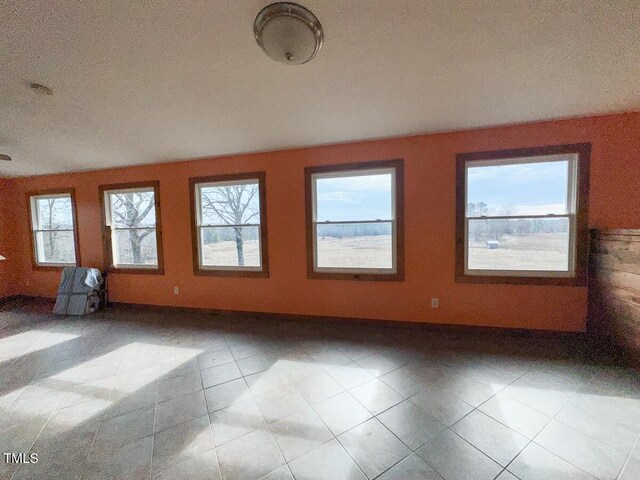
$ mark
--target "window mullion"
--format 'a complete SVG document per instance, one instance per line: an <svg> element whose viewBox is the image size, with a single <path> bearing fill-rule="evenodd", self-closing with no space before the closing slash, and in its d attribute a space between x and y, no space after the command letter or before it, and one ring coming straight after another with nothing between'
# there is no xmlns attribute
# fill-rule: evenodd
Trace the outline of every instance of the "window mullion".
<svg viewBox="0 0 640 480"><path fill-rule="evenodd" d="M464 270L466 273L469 269L468 263L469 253L469 246L468 242L470 231L470 223L473 218L467 217L465 219L464 246Z"/></svg>
<svg viewBox="0 0 640 480"><path fill-rule="evenodd" d="M567 213L565 214L536 215L506 215L484 216L467 216L466 218L473 220L498 220L509 219L513 220L524 219L545 219L564 218L568 218L572 213Z"/></svg>
<svg viewBox="0 0 640 480"><path fill-rule="evenodd" d="M207 224L199 225L199 227L204 228L232 228L253 227L260 227L260 223L255 224L251 223L253 224Z"/></svg>

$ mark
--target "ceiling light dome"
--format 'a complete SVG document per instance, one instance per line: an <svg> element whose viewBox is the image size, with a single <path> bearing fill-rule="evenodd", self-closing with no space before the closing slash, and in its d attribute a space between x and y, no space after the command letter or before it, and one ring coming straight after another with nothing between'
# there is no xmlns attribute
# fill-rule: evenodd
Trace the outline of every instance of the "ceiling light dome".
<svg viewBox="0 0 640 480"><path fill-rule="evenodd" d="M286 2L278 2L265 7L257 16L254 23L254 33L257 43L270 58L281 63L289 65L296 65L303 64L311 60L321 48L324 36L321 24L312 12L297 4Z"/></svg>

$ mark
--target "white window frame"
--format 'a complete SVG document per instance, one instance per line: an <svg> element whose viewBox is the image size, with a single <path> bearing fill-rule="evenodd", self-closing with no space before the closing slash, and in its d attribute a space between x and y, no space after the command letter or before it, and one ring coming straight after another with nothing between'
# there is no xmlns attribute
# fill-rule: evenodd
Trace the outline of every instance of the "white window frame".
<svg viewBox="0 0 640 480"><path fill-rule="evenodd" d="M123 188L105 190L103 193L104 197L105 219L106 225L109 229L111 239L111 268L116 269L136 269L155 270L159 269L160 254L158 242L157 217L158 212L156 206L157 204L156 191L153 186L145 187ZM112 212L111 195L129 193L143 193L150 192L154 195L153 200L153 205L155 222L153 227L148 226L131 228L125 227L113 227ZM118 246L116 231L141 230L151 230L152 228L155 232L156 256L156 264L115 263L118 256L117 250Z"/></svg>
<svg viewBox="0 0 640 480"><path fill-rule="evenodd" d="M264 272L263 257L263 251L262 224L263 220L262 215L263 208L262 203L262 194L261 190L263 187L259 177L254 178L194 183L194 194L197 240L197 248L198 266L200 270L209 271L213 271ZM260 213L260 222L234 225L224 224L203 223L201 203L201 189L209 187L219 187L239 185L247 185L250 184L258 184L258 206ZM205 265L203 255L203 243L202 228L233 228L236 227L257 227L258 231L258 252L259 266L209 265Z"/></svg>
<svg viewBox="0 0 640 480"><path fill-rule="evenodd" d="M397 176L395 167L385 167L377 168L373 167L369 169L311 173L311 180L313 246L313 273L363 274L384 275L393 275L398 273L397 236L397 220L396 187ZM317 225L363 224L364 223L378 224L390 222L392 234L392 268L357 268L335 267L318 267ZM377 175L377 174L391 174L391 219L387 220L378 219L374 220L346 221L318 221L317 181L323 179Z"/></svg>
<svg viewBox="0 0 640 480"><path fill-rule="evenodd" d="M464 274L471 276L492 276L546 278L572 278L576 276L577 219L578 195L578 171L579 153L569 153L567 154L557 154L486 160L474 160L465 162L465 193L464 214L465 220L464 243ZM468 241L470 220L484 220L537 219L552 219L567 218L569 221L568 270L503 270L469 269L468 265L469 253ZM555 161L568 161L567 202L566 214L508 215L469 217L467 213L469 185L468 170L475 167L544 163L554 162Z"/></svg>
<svg viewBox="0 0 640 480"><path fill-rule="evenodd" d="M36 266L41 267L61 267L76 266L78 261L78 253L76 247L77 246L75 218L75 205L73 195L69 192L65 193L58 193L30 195L29 199L30 203L31 221L31 233L32 237L34 261ZM71 232L73 241L74 262L46 262L40 261L40 253L44 247L41 243L38 237L38 233L43 232L54 232L52 231L63 232ZM39 219L40 219L38 201L40 199L52 199L55 198L69 198L71 207L71 218L72 224L70 229L44 229L40 228Z"/></svg>

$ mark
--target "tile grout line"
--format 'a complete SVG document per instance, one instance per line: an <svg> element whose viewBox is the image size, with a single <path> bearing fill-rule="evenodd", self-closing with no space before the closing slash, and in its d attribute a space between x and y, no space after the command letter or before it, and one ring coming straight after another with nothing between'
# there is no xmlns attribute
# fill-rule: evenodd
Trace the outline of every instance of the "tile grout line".
<svg viewBox="0 0 640 480"><path fill-rule="evenodd" d="M305 453L301 455L292 461L294 461L303 456L308 454L324 445L330 441L335 440L340 447L352 461L366 479L368 477L364 472L360 466L342 444L339 440L337 435L331 430L322 417L316 410L312 404L307 401L309 406L327 429L332 436L333 437L320 445ZM330 399L335 397L343 393L349 393L345 389L344 391L330 397L322 401L317 403L316 405ZM339 434L341 435L354 428L361 425L370 419L370 418L348 430ZM350 396L360 405L360 404L351 394ZM294 386L297 391L297 387L294 384Z"/></svg>
<svg viewBox="0 0 640 480"><path fill-rule="evenodd" d="M151 457L149 467L149 478L153 477L153 453L154 449L156 432L155 432L157 412L158 400L159 385L160 381L159 377L160 375L160 360L158 356L158 363L156 369L156 377L155 381L156 385L155 393L154 412L154 416L152 432L151 449Z"/></svg>
<svg viewBox="0 0 640 480"><path fill-rule="evenodd" d="M202 378L200 366L200 361L199 359L200 355L205 351L198 353L195 357L198 370L198 377L199 377L205 403L205 407L207 412L207 421L209 428L217 465L217 469L220 476L222 479L222 473L220 467L220 461L217 450L217 447L215 443L215 438L213 433L213 429L211 423L209 408L206 396L204 385ZM221 335L226 346L229 348L226 340L223 335Z"/></svg>
<svg viewBox="0 0 640 480"><path fill-rule="evenodd" d="M616 476L617 480L620 480L633 456L633 453L636 448L640 443L640 432L636 437L636 438L624 463L617 477Z"/></svg>
<svg viewBox="0 0 640 480"><path fill-rule="evenodd" d="M535 442L535 439L539 437L542 432L551 424L562 411L562 410L574 400L586 386L595 376L595 374L590 377L590 379L580 388L579 388L573 393L571 397L553 416L549 416L550 419L540 431L534 435L520 452L509 462L505 468L510 473L514 474L507 469L524 450L529 447L532 443L564 461L581 471L591 476L591 474L569 461L553 452L552 452L543 446Z"/></svg>
<svg viewBox="0 0 640 480"><path fill-rule="evenodd" d="M15 363L19 360L18 359L29 353L29 352L38 342L40 338L36 338L32 344L31 344L23 351L18 355L17 355L7 364L3 366L0 370L0 374L1 374ZM18 335L26 332L30 330L25 327L25 331L19 331L18 333L14 333L12 336ZM51 333L49 330L47 333ZM45 337L45 334L41 335ZM1 338L7 338L6 336Z"/></svg>
<svg viewBox="0 0 640 480"><path fill-rule="evenodd" d="M338 438L328 426L322 418L317 412L313 405L305 398L299 390L297 385L290 379L285 376L292 386L296 391L305 401L307 405L321 421L327 430L332 436L332 438L326 441L315 447L309 451L297 457L290 462L286 460L278 442L276 441L268 421L264 422L266 423L273 438L282 456L285 461L285 463L291 472L289 464L294 461L324 445L334 439L342 449L367 479L368 477L362 470L360 466L351 455L345 448L341 443ZM320 367L324 373L330 376L343 390L343 391L329 397L317 403L321 403L325 401L335 397L343 393L349 393L350 397L360 405L361 405L359 401L352 396L347 389L346 389L330 375L327 370L326 370L314 360L310 357L314 364ZM363 422L362 422L346 431L341 433L340 435L349 431L361 425L374 418L376 416L365 407L363 406L372 416ZM255 394L249 389L250 394L255 401ZM265 371L269 370L267 369L252 373L251 375ZM353 363L356 361L352 360L344 364L345 365L349 363ZM293 414L297 413L301 410L296 410L298 411L291 413ZM338 368L340 366L334 366L334 368ZM258 407L261 411L259 404L258 403ZM375 380L379 377L374 377ZM310 376L306 378L312 377L313 375ZM264 392L265 394L270 392ZM360 366L360 368L365 368ZM282 419L278 419L277 421ZM269 390L274 391L275 390ZM374 379L370 380L371 381ZM355 388L358 386L354 387ZM287 417L282 417L285 418ZM276 422L271 422L274 423ZM248 432L251 433L253 432ZM237 437L240 438L242 437Z"/></svg>
<svg viewBox="0 0 640 480"><path fill-rule="evenodd" d="M513 431L511 428L499 421L479 410L480 405L481 406L493 398L499 393L506 389L509 385L510 386L529 372L531 370L527 370L527 371L518 376L509 383L485 400L479 404L466 414L464 415L449 426L448 425L446 429L486 457L496 464L501 468L500 472L494 477L494 479L498 478L507 468L506 466L504 467L490 456L484 452L450 428L454 425L470 415L476 411L488 416L495 421L506 427ZM425 463L431 467L435 471L439 474L436 469L425 461ZM525 445L514 459L527 447ZM454 394L451 394L460 400L465 401L458 397ZM421 449L426 443L420 447Z"/></svg>
<svg viewBox="0 0 640 480"><path fill-rule="evenodd" d="M50 359L39 369L37 371L27 384L22 387L22 391L7 405L1 413L3 413L15 403L15 402L22 394L25 389L29 386L33 384L36 380L40 380L43 378L38 378L38 376L45 368L49 366L50 363L54 361L55 355ZM29 349L31 349L35 343L25 350L21 356L27 353ZM19 357L16 357L12 363L11 361L11 365L17 361ZM10 366L9 364L7 368Z"/></svg>
<svg viewBox="0 0 640 480"><path fill-rule="evenodd" d="M370 382L376 380L378 380L395 392L399 394L403 399L402 401L378 413L377 415L372 412L365 406L356 398L351 394L350 390L343 388L345 387L335 380L343 389L344 391L337 394L322 401L327 400L343 393L348 393L354 400L368 412L373 416L362 422L341 433L340 436L356 428L373 419L377 421L390 433L399 441L405 446L409 449L410 453L399 460L379 474L374 478L377 478L382 475L395 466L413 454L414 454L417 449L415 451L404 442L392 431L380 420L376 417L381 414L385 412L406 401L409 401L409 399L389 385L388 385L379 377L387 374L392 372L385 372L384 374L377 376L374 375L374 379L365 382L361 384L357 385L351 388L353 389ZM342 444L339 439L338 436L334 435L330 428L325 424L325 425L333 437L361 471L366 478L369 478L364 472L360 466L347 450ZM311 404L310 406L323 423L325 422L321 417L315 410ZM369 370L362 366L356 361L352 361L365 370L367 371ZM406 365L405 363L404 365L398 366L394 371L399 369ZM374 353L370 354L374 356ZM419 448L422 448L422 444Z"/></svg>
<svg viewBox="0 0 640 480"><path fill-rule="evenodd" d="M523 377L523 376L532 371L532 369L529 369L523 373L515 378L499 390L495 392L492 396L488 398L477 406L478 407L473 407L471 411L464 415L451 425L452 426L461 421L465 418L470 415L477 410L481 413L488 416L493 420L507 428L513 431L513 429L507 425L494 418L480 410L479 409L482 405L489 401L501 392ZM462 437L454 431L449 427L445 428L455 435L481 453L502 468L502 469L495 478L499 477L505 470L512 474L511 472L507 470L508 466L531 444L540 432L533 437L519 452L508 464L504 467L495 460L468 441ZM565 404L565 406L569 404L573 398L578 395L581 390L579 388ZM560 412L562 409L556 413L542 429L541 432L552 421ZM463 373L460 373L461 369L457 369L457 372L449 375L449 377L457 374L461 374L469 378L474 379L471 377L469 377ZM527 407L529 406L522 403L515 399L511 399L518 403ZM455 397L464 402L464 400L459 398L456 394L451 394ZM416 452L421 448L429 442L427 442L414 451ZM589 381L595 377L595 374L591 376ZM484 383L478 380L475 382ZM439 382L435 382L434 385L435 385ZM520 435L524 437L521 433Z"/></svg>
<svg viewBox="0 0 640 480"><path fill-rule="evenodd" d="M371 414L371 417L363 422L342 433L345 433L353 429L374 418L378 419L377 418L379 414L380 415L386 411L396 406L397 406L397 404L390 407L383 411L378 413L378 415L376 415L367 408L356 398L354 396L349 390L343 389L343 391L335 395L339 395L344 392L349 393L350 397L351 397L356 401L358 405L360 405ZM550 421L549 422L554 421L559 421L560 420L556 420L557 417L569 403L575 399L577 395L578 395L584 390L585 386L584 385L572 394L570 398L556 414L552 416ZM156 432L155 432L157 417L158 410L159 380L158 378L159 372L156 376L156 400L154 406L154 423L153 432L154 438ZM479 409L484 403L490 400L495 397L498 393L502 392L506 386L505 386L500 390L499 390L493 394L493 395L477 406L476 407L472 407L472 410L463 416L459 419L456 421L460 421L468 415ZM412 452L406 456L398 462L390 467L384 472L383 472L378 475L384 475L384 473L392 468L396 465L401 462L408 457L415 453L415 451L416 451L424 446L424 444L421 446L417 448L419 449L414 450L410 448L408 449ZM377 376L374 374L372 379L367 382L363 382L365 383L358 385L352 388L356 388L359 386L369 382L375 380L373 379L377 379L381 381L390 388L390 389L395 391L393 387L384 383L385 382L379 379L383 375ZM209 417L208 420L208 424L210 428L211 435L213 436L213 432L212 427L209 416L211 413L209 412L209 408L208 404L206 404L207 416ZM333 431L332 433L330 429L328 429L331 434L332 438L326 441L328 442L332 440L332 439L336 439L341 446L343 450L345 450L337 436L333 435ZM304 398L306 405L306 407L311 408L315 413L317 416L317 413L314 408L307 399L302 396ZM535 438L537 438L540 433L542 432L538 432L531 440L529 440L527 444L521 451L532 443L533 443ZM398 366L395 369L388 372L385 372L384 376L385 375L392 372L402 368L402 367L407 365L408 364L403 364ZM207 391L204 387L202 375L200 377L200 385L202 389L204 396L204 391ZM275 441L275 437L273 434L273 430L271 429L271 425L269 422L265 422L268 427L271 434ZM86 465L88 461L89 453L88 453L84 463L83 469L82 473L85 474L84 470L86 469ZM121 364L116 375L116 381L117 383L117 378L119 378L119 376L123 367ZM291 381L290 382L297 392L300 393L299 388L296 384ZM90 452L94 445L96 439L97 431L93 439L89 452ZM352 362L353 362L361 368L368 371L369 370L361 366L356 360L352 360ZM404 395L400 394L403 398L402 402L399 403L401 403L407 400L411 403L410 399L411 397L406 398ZM454 371L456 372L449 375L449 376L454 375L461 372L462 368L459 368ZM528 372L526 372L522 374L518 378L514 379L511 383L506 385L510 385L516 381L524 375ZM101 424L104 422L104 419L101 417L98 423L98 428L99 430ZM247 384L246 380L247 376L243 375L241 370L240 372L242 376L240 378L243 378L245 384ZM202 370L200 370L200 363L201 362L197 361L198 369L198 374L201 374ZM249 392L254 401L256 397L250 389L249 388ZM624 465L623 470L625 468L630 458L630 454L628 455L627 456L627 460ZM91 352L95 352L96 350L99 346L99 344L96 344ZM251 358L255 356L260 355L260 353L257 353L244 358ZM277 441L276 440L276 444L282 456L282 450L279 445ZM353 460L356 465L360 468L358 464L353 459L348 452L346 452L349 457ZM114 388L115 390L115 384L110 394L109 393L109 398L111 398L113 394ZM236 367L239 368L239 363L238 365L239 360L234 360L235 364L236 362ZM375 355L375 353L371 353L371 354L365 356L360 358L366 358L372 355ZM259 372L255 372L251 375L258 373L263 372L269 368L262 370L261 369ZM45 423L45 427L51 420L51 416ZM219 466L219 459L216 451L215 455ZM507 470L507 467L504 467L500 473L498 475ZM232 382L230 381L238 380L236 379L232 380L227 381L229 382L222 382L222 384ZM153 442L152 445L152 459L151 459L153 462ZM152 465L151 463L150 470L151 468L150 476L152 476ZM58 409L59 404L54 410L54 414ZM498 423L502 424L503 423L490 417ZM638 443L638 438L637 436L634 445ZM393 432L389 432L392 434L397 438L399 438ZM327 370L322 369L324 373L328 374ZM323 421L321 417L320 416L320 421L326 426ZM188 458L183 461L186 461L190 459L194 457L188 457ZM290 463L285 460L285 464L288 465ZM548 423L542 429L541 431L545 429L548 424ZM454 434L461 438L461 437L454 432L451 432ZM383 426L388 430L388 428L384 424L383 422ZM39 437L42 433L42 429L38 435ZM520 403L519 401L514 399L515 402ZM444 378L448 378L448 376L444 376L442 377ZM512 460L509 464L513 463L513 458ZM176 465L183 462L179 462L174 465ZM471 442L468 442L465 440L466 444ZM505 426L506 428L510 428L511 427ZM205 404L206 402L206 395L205 397ZM377 420L381 423L382 423L379 419ZM214 446L214 448L218 448L215 445ZM266 350L270 352L272 351L270 350ZM472 379L474 378L472 377L468 377ZM334 396L332 396L328 398L332 398ZM449 429L449 426L445 428ZM479 450L475 446L476 450ZM592 375L591 380L594 376ZM480 410L483 414L485 413ZM320 445L323 445L327 442L324 443ZM320 448L318 447L320 446L316 447L314 448ZM630 451L633 452L633 449ZM465 375L463 374L461 373L461 375ZM484 382L480 382L478 383L482 383ZM403 444L402 440L400 440ZM487 455L485 454L485 456L489 456ZM518 456L514 457L514 458L514 459ZM15 475L15 471L13 475ZM530 370L527 371L531 371L531 368ZM331 377L330 373L329 376ZM526 404L522 404L525 405L526 407ZM425 444L428 443L427 441ZM471 446L473 446L472 443ZM409 364L411 363L410 361ZM342 389L342 384L341 387Z"/></svg>
<svg viewBox="0 0 640 480"><path fill-rule="evenodd" d="M404 402L404 401L408 401L413 404L409 399L399 392L396 391L392 386L388 385L382 380L378 377L382 376L382 375L378 376L373 375L375 378L354 387L352 388L356 388L359 386L374 380L377 379L381 381L391 389L403 397L404 399L403 401L386 409L381 412L377 415L372 412L363 405L351 394L349 390L345 389L341 384L339 384L343 389L343 391L324 400L323 401L327 400L343 393L347 393L360 405L372 415L371 417L364 421L360 423L341 433L340 436L356 428L373 419L375 419L382 424L384 428L388 431L397 439L404 445L409 449L410 453L399 460L378 475L374 478L377 478L382 475L395 466L413 454L416 454L417 450L418 450L431 441L432 439L424 443L414 450L403 442L395 433L388 429L388 427L381 421L376 417L379 415L393 408L399 404ZM329 431L333 436L333 437L340 445L347 454L360 469L360 466L351 455L345 448L341 443L338 436L334 435L332 431L325 425ZM517 380L522 376L529 372L526 372L521 375L517 377L510 383L506 385L500 390L496 392L490 397L484 402L486 402L509 385ZM457 369L445 377L443 378L448 378L456 374L460 374L461 369ZM473 448L477 450L485 456L486 456L496 463L493 459L481 451L471 444L470 444ZM309 405L324 424L324 420L318 414L313 406L309 404ZM459 422L463 418L472 413L472 412L478 408L476 407L469 412L458 420ZM393 371L397 370L411 363L410 361L409 363L398 366L396 369L392 370ZM437 380L439 381L430 382L432 387L433 386L443 379ZM443 424L445 428L443 431L450 430L447 426ZM356 361L352 361L359 365L362 368L368 371L367 369L361 366ZM332 440L328 440L328 441L315 448L318 448L326 443ZM461 437L459 437L463 440L467 443L470 443ZM426 390L422 390L415 395L422 392ZM392 372L386 372L384 375ZM455 432L451 431L453 433L458 436ZM369 478L368 477L365 473L365 477ZM480 383L484 382L478 382L476 379L476 382ZM325 369L325 373L329 373L326 371ZM294 387L298 388L294 384ZM453 396L457 398L454 394ZM415 407L420 409L422 411L419 407ZM441 431L438 435L442 433ZM366 357L361 357L364 358ZM318 362L313 362L316 363ZM338 367L333 367L336 368ZM318 402L321 403L323 402Z"/></svg>
<svg viewBox="0 0 640 480"><path fill-rule="evenodd" d="M94 444L104 420L103 416L104 414L104 410L102 410L98 426L92 440L91 445L90 445L80 474L79 479L83 478L85 471L87 467L89 458L93 449ZM123 359L119 366L118 371L116 375L116 379L108 397L107 402L106 409L109 405L109 401L110 401L117 384L119 378L122 371L122 366L124 362Z"/></svg>
<svg viewBox="0 0 640 480"><path fill-rule="evenodd" d="M273 441L275 444L280 454L280 455L284 462L283 465L278 466L274 471L280 468L285 464L290 471L289 463L285 457L283 452L274 435L269 422L264 416L264 413L260 407L259 403L256 401L256 397L246 381L246 377L244 375L242 377L247 384L249 393L250 393L251 397L256 404L261 414ZM246 434L252 433L261 429L265 426L260 427L260 428ZM242 370L238 367L240 373L243 374ZM272 472L268 472L264 475L270 474ZM268 371L268 369L264 369L266 370L261 371ZM254 373L260 373L259 371ZM295 387L292 382L293 387ZM268 393L267 391L263 393Z"/></svg>
<svg viewBox="0 0 640 480"><path fill-rule="evenodd" d="M198 358L201 353L205 353L207 351L202 351L196 354L194 358L196 360L197 368L196 372L200 381L201 389L193 392L188 392L184 394L176 396L159 403L168 402L180 397L197 393L202 392L205 402L206 414L196 418L184 421L166 428L155 433L155 412L154 415L154 431L153 435L155 440L155 434L183 425L198 418L206 416L212 440L213 440L213 433L209 416L212 412L209 411L208 405L206 399L205 390L202 379L199 359ZM166 471L178 465L183 464L199 455L206 453L217 448L214 441L214 447L211 449L196 455L187 457L155 473L156 474L151 473L150 477ZM191 375L191 373L185 373L171 378L175 378L183 376ZM226 365L233 362L233 361L225 363L208 368L214 368L217 366ZM216 460L219 466L218 454L216 450ZM211 352L214 353L223 349L224 347ZM232 382L234 380L230 380L221 384ZM198 349L197 347L193 346L188 348ZM156 402L156 414L157 412L157 406L158 402ZM153 455L153 444L152 446L152 457ZM159 378L158 380L158 390L159 388ZM183 364L188 363L188 362L183 362Z"/></svg>
<svg viewBox="0 0 640 480"><path fill-rule="evenodd" d="M410 453L397 462L392 465L375 477L377 478L385 473L410 456L415 454L424 461L417 453L417 451L424 447L424 446L447 430L454 434L485 456L500 466L500 464L483 452L460 436L443 423L436 419L435 420L442 424L445 428L435 436L415 449L413 449L407 445L393 432L380 420L377 417L383 413L406 401L408 401L417 408L424 413L433 418L432 416L425 412L419 407L414 404L410 400L412 397L427 390L423 389L411 396L407 397L393 389L391 385L386 384L382 379L381 381L390 388L395 391L403 397L404 397L404 400L395 405L388 408L376 415L371 412L363 405L363 407L369 411L373 416L378 421L393 435L404 445L409 449L411 453ZM466 414L455 422L456 423L460 421L475 411L481 405L492 398L500 392L520 378L522 376L528 372L526 372L518 377L512 380L512 382L504 386L501 390L497 391L490 397L476 407L473 407L471 411ZM474 379L465 375L461 372L463 368L455 368L454 371L447 375L446 375L441 379L427 383L427 386L436 387L438 383L443 380L451 377L457 374L460 374L464 376L473 380ZM369 419L361 423L342 433L345 433L363 424ZM455 394L451 393L452 396L468 404L467 402L461 399ZM412 363L413 362L408 363L403 365L392 371L398 370L403 367ZM433 471L437 473L437 472L432 466L425 462ZM411 371L409 372L419 378L421 377ZM474 380L479 383L484 384L484 383L477 380ZM377 376L376 379L380 379ZM355 397L353 398L358 401ZM339 439L335 438L339 441Z"/></svg>
<svg viewBox="0 0 640 480"><path fill-rule="evenodd" d="M36 443L42 433L51 420L51 419L56 412L64 397L61 397L42 427L33 442L29 448L29 452ZM54 361L55 357L54 355L36 374L36 376L43 370L52 362ZM38 380L42 380L50 377L46 377L36 378L34 377L24 388L24 389ZM17 474L20 469L20 465L13 473L11 477L12 478ZM23 393L21 392L10 404L7 408L16 401L18 397ZM91 351L92 353L99 346L99 341ZM47 330L47 334L51 334L51 330ZM43 337L47 336L43 333ZM33 348L33 345L30 347L28 348Z"/></svg>
<svg viewBox="0 0 640 480"><path fill-rule="evenodd" d="M58 401L56 405L53 409L45 422L34 439L29 448L29 452L33 448L42 433L51 420L51 419L58 409L58 407L62 401L62 396ZM24 390L6 407L5 411L21 396L24 391ZM42 380L42 378L33 378L25 387L25 389L30 385L31 385L37 380ZM23 465L20 465L12 474L10 478L13 479ZM55 356L49 360L38 373L45 368L54 360ZM47 334L43 334L43 337L46 337L47 335L53 333L49 330L47 330ZM98 346L96 345L92 351ZM35 342L30 348L32 348Z"/></svg>
<svg viewBox="0 0 640 480"><path fill-rule="evenodd" d="M299 390L297 385L290 379L284 375L288 381L299 395L303 398L306 403L308 408L310 408L323 424L327 430L332 436L332 438L322 443L316 447L305 453L291 460L291 462L287 461L281 448L274 436L269 422L265 418L265 422L274 441L274 442L279 450L282 457L285 462L284 465L286 465L292 475L291 469L289 465L292 462L318 448L319 448L332 440L336 440L336 441L345 452L352 460L359 470L360 467L342 445L337 438L326 424L322 418L317 412L313 406L302 394ZM262 410L256 400L256 396L253 392L249 386L249 392L256 403L264 418L264 413L263 415ZM348 392L337 382L335 382L343 388L343 392L338 393L329 397L324 400L327 400L343 393ZM313 361L315 365L319 366L323 371L324 373L328 375L328 372L321 367L313 358L309 357ZM252 373L251 375L265 371L268 371L268 367L267 369ZM265 394L276 390L274 389L267 392L262 393ZM291 413L293 414L297 413L301 410L296 410L298 411ZM246 376L241 377L246 381ZM271 423L273 423L282 419L279 419ZM362 472L365 477L367 476ZM242 375L242 371L240 370L240 371ZM267 475L271 473L270 471ZM320 403L322 402L317 402ZM282 417L285 418L287 417ZM277 467L280 468L282 467Z"/></svg>

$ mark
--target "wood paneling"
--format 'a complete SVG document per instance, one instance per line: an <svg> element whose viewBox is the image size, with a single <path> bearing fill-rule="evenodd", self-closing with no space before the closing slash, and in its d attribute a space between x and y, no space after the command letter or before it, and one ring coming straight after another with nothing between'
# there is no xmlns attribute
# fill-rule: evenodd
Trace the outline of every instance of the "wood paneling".
<svg viewBox="0 0 640 480"><path fill-rule="evenodd" d="M626 230L592 231L590 263L589 298L588 332L601 346L619 351L627 361L636 367L640 367L640 229Z"/></svg>

